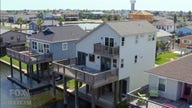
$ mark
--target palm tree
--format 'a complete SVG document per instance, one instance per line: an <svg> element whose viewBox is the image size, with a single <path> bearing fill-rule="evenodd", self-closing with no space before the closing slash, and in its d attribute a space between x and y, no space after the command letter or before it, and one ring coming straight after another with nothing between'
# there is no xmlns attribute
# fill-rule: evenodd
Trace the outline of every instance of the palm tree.
<svg viewBox="0 0 192 108"><path fill-rule="evenodd" d="M37 22L38 30L41 31L42 29L42 25L44 22L44 20L40 18L37 20Z"/></svg>
<svg viewBox="0 0 192 108"><path fill-rule="evenodd" d="M19 24L20 26L20 31L22 31L22 25L24 22L24 20L20 17L19 17L16 22L16 24Z"/></svg>
<svg viewBox="0 0 192 108"><path fill-rule="evenodd" d="M62 21L63 23L64 19L62 16L60 16L55 19L58 21L59 21L59 25L62 26Z"/></svg>

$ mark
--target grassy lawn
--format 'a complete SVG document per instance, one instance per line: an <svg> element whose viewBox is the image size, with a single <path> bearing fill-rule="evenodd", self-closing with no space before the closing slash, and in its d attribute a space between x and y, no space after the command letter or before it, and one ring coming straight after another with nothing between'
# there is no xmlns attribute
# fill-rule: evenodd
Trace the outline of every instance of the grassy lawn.
<svg viewBox="0 0 192 108"><path fill-rule="evenodd" d="M162 53L161 53L157 55L157 59L156 59L155 63L159 65L162 64L163 64L177 58L180 54L178 54L170 52L164 52Z"/></svg>

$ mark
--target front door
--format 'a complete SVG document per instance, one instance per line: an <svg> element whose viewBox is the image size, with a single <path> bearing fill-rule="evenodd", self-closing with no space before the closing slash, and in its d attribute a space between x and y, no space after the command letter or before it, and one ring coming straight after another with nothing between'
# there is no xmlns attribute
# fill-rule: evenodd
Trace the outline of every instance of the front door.
<svg viewBox="0 0 192 108"><path fill-rule="evenodd" d="M101 71L104 71L112 69L111 68L111 59L103 57L101 57Z"/></svg>
<svg viewBox="0 0 192 108"><path fill-rule="evenodd" d="M183 89L182 98L187 99L189 99L190 95L192 92L192 85L185 83L183 85Z"/></svg>
<svg viewBox="0 0 192 108"><path fill-rule="evenodd" d="M86 56L87 54L82 52L78 52L78 65L86 65Z"/></svg>

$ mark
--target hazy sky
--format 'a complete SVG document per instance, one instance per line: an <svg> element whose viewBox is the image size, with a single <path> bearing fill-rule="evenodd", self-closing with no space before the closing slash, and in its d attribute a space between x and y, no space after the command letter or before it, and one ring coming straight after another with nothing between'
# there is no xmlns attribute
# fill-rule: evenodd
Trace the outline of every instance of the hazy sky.
<svg viewBox="0 0 192 108"><path fill-rule="evenodd" d="M1 8L3 10L7 10L34 9L32 10L41 9L102 9L100 10L104 9L108 10L113 9L119 10L120 9L130 9L130 0L0 0ZM192 0L136 0L136 3L135 8L138 10L160 10L162 11L167 10L174 11L178 11L182 10L183 11L187 11L192 10Z"/></svg>

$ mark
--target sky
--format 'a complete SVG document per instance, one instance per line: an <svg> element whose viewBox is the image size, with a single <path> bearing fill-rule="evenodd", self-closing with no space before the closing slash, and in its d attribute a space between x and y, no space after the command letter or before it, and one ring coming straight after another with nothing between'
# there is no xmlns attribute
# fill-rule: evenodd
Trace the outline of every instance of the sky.
<svg viewBox="0 0 192 108"><path fill-rule="evenodd" d="M0 0L1 4L1 10L17 10L30 9L34 10L43 9L51 9L49 10L56 9L88 9L93 10L91 9L102 10L110 10L112 9L119 10L123 9L130 10L130 0ZM190 9L192 12L192 0L136 0L135 9L138 10L150 10L169 11L184 11L188 12Z"/></svg>

